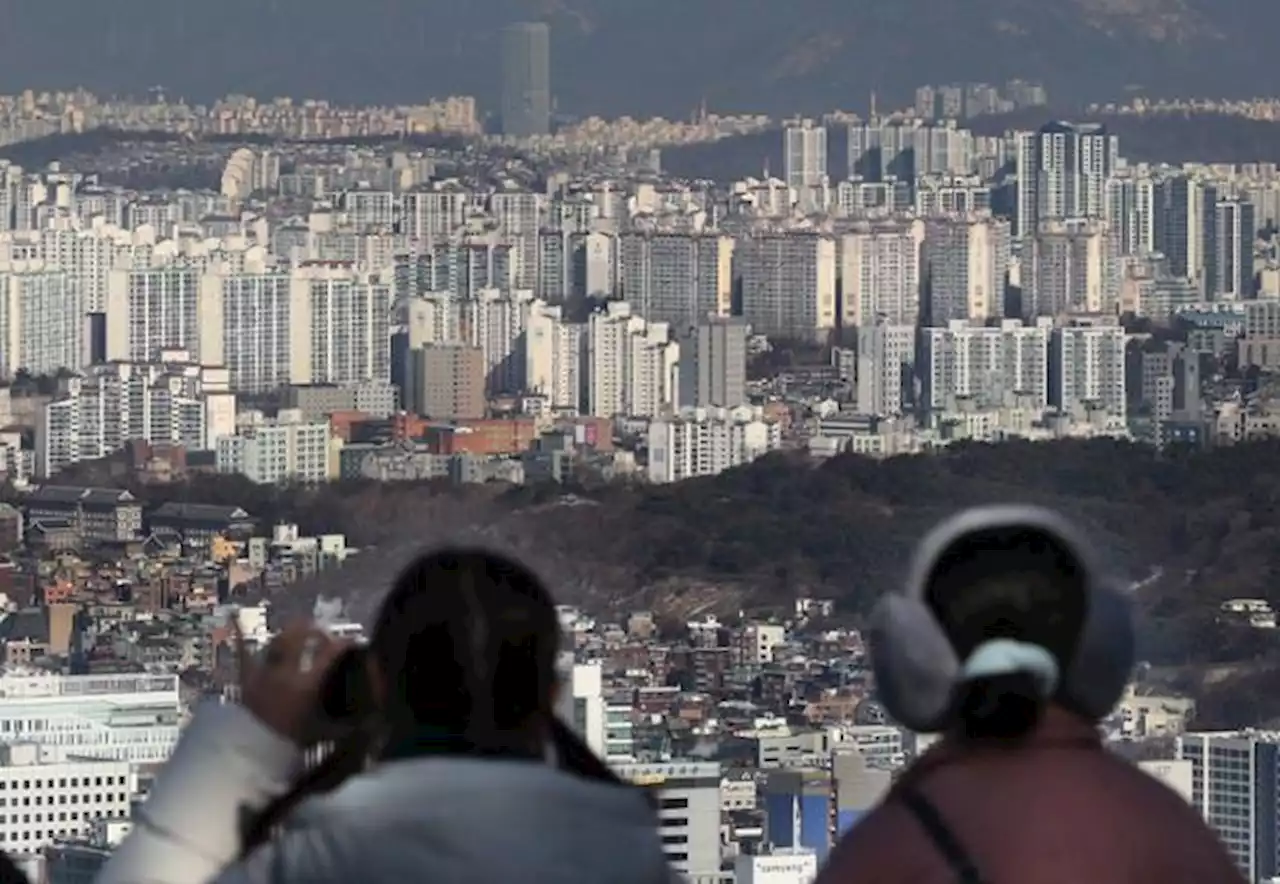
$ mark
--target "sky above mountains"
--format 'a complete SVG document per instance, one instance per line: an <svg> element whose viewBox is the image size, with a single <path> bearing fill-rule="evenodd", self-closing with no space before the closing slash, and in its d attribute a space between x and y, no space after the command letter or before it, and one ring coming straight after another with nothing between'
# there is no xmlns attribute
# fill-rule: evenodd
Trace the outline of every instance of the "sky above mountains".
<svg viewBox="0 0 1280 884"><path fill-rule="evenodd" d="M102 92L141 95L154 84L200 101L233 91L357 102L401 103L450 94L474 94L491 110L497 100L499 29L521 18L543 18L552 24L554 89L561 112L686 116L705 98L712 109L781 113L863 108L872 89L889 105L903 105L916 85L961 80L1043 79L1061 103L1122 98L1132 86L1157 95L1243 96L1280 92L1280 67L1272 63L1273 34L1280 32L1280 5L1271 0L969 0L960 5L918 0L878 3L825 0L540 0L360 0L222 0L215 4L186 0L39 0L0 0L0 91L83 86Z"/></svg>

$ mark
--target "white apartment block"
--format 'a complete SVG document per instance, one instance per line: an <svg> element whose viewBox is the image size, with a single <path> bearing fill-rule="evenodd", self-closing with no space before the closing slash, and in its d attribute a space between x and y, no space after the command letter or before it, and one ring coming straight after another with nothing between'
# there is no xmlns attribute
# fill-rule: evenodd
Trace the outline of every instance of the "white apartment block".
<svg viewBox="0 0 1280 884"><path fill-rule="evenodd" d="M1120 255L1148 255L1156 250L1156 182L1148 170L1119 170L1108 179L1105 186L1105 219L1107 227L1116 244L1116 252Z"/></svg>
<svg viewBox="0 0 1280 884"><path fill-rule="evenodd" d="M878 322L858 328L857 337L855 393L858 413L888 417L902 415L906 409L906 395L912 386L913 368L916 357L916 327Z"/></svg>
<svg viewBox="0 0 1280 884"><path fill-rule="evenodd" d="M679 345L670 339L670 330L666 323L651 323L633 314L627 302L615 301L607 304L605 311L593 314L587 323L586 364L589 414L599 417L653 417L678 405L678 379Z"/></svg>
<svg viewBox="0 0 1280 884"><path fill-rule="evenodd" d="M495 289L482 289L475 299L455 302L462 313L461 327L467 332L467 343L480 349L483 353L487 393L493 394L522 392L526 386L526 329L534 298L532 290L517 290L506 292Z"/></svg>
<svg viewBox="0 0 1280 884"><path fill-rule="evenodd" d="M528 392L546 398L551 409L561 413L576 414L580 411L585 334L583 325L563 321L561 308L536 301L530 307L525 336L525 375Z"/></svg>
<svg viewBox="0 0 1280 884"><path fill-rule="evenodd" d="M275 484L287 482L323 482L333 477L337 457L328 422L305 422L298 410L282 409L275 421L269 420L259 412L243 412L237 417L240 425L235 435L218 438L216 446L216 468L219 473L239 474L258 484Z"/></svg>
<svg viewBox="0 0 1280 884"><path fill-rule="evenodd" d="M675 232L634 232L621 235L618 247L622 295L638 314L649 321L667 323L677 330L693 326L708 315L729 315L732 297L734 240L723 235Z"/></svg>
<svg viewBox="0 0 1280 884"><path fill-rule="evenodd" d="M591 225L589 219L580 224L572 219L566 219L561 229L543 230L538 234L538 277L536 289L539 298L558 304L576 293L593 297L609 297L618 286L620 248L617 237L603 232L579 232L578 227ZM569 207L561 205L561 209L567 211Z"/></svg>
<svg viewBox="0 0 1280 884"><path fill-rule="evenodd" d="M1079 408L1100 413L1121 423L1126 415L1126 387L1125 364L1126 333L1120 325L1079 325L1053 329L1053 366L1050 402L1064 411L1071 411Z"/></svg>
<svg viewBox="0 0 1280 884"><path fill-rule="evenodd" d="M606 757L606 747L605 704L602 691L602 668L599 662L585 663L571 663L567 670L557 704L556 711L564 723L570 726L573 730L598 757Z"/></svg>
<svg viewBox="0 0 1280 884"><path fill-rule="evenodd" d="M66 676L47 672L10 671L0 676L0 742L22 742L39 744L44 760L67 761L74 757L94 758L145 764L166 761L177 739L183 716L177 676L128 674Z"/></svg>
<svg viewBox="0 0 1280 884"><path fill-rule="evenodd" d="M915 220L906 222L880 222L862 225L839 238L840 275L843 294L842 325L847 328L871 324L882 318L891 325L918 325L920 314L920 287L919 272L924 230L923 222Z"/></svg>
<svg viewBox="0 0 1280 884"><path fill-rule="evenodd" d="M538 234L547 197L543 194L518 190L499 190L490 194L487 207L489 216L495 223L498 236L508 238L514 244L519 257L515 266L513 283L516 288L532 290L536 286L538 274Z"/></svg>
<svg viewBox="0 0 1280 884"><path fill-rule="evenodd" d="M411 240L419 243L432 242L452 234L462 227L468 216L472 201L472 194L453 181L433 182L404 194L402 202L401 222L402 228Z"/></svg>
<svg viewBox="0 0 1280 884"><path fill-rule="evenodd" d="M396 199L389 190L361 189L345 191L340 197L340 208L346 216L346 220L352 228L378 227L390 230L394 221Z"/></svg>
<svg viewBox="0 0 1280 884"><path fill-rule="evenodd" d="M930 411L954 410L956 400L969 400L982 407L1004 407L1014 395L1028 408L1043 409L1047 406L1049 349L1052 320L1040 319L1033 325L1024 325L1020 320L1004 320L997 326L980 326L953 319L946 328L925 328L922 349L926 364L922 373L924 381L924 405Z"/></svg>
<svg viewBox="0 0 1280 884"><path fill-rule="evenodd" d="M115 271L109 274L106 317L107 359L140 362L152 361L161 349L186 348L204 365L226 365L235 391L259 394L291 384L354 384L369 380L390 381L390 318L393 294L389 275L363 272L344 262L308 262L286 271L268 268L259 254L241 260L210 259L207 273L194 267L172 266L135 271Z"/></svg>
<svg viewBox="0 0 1280 884"><path fill-rule="evenodd" d="M978 175L942 175L921 176L916 182L914 207L917 217L926 218L965 215L989 211L991 191L984 178Z"/></svg>
<svg viewBox="0 0 1280 884"><path fill-rule="evenodd" d="M473 298L482 289L493 288L504 290L519 288L517 284L520 251L491 231L486 234L472 234L423 247L417 256L415 285L419 291L445 293L457 298Z"/></svg>
<svg viewBox="0 0 1280 884"><path fill-rule="evenodd" d="M648 479L655 483L668 483L696 477L714 475L736 466L742 465L781 447L781 430L778 423L764 420L763 408L743 405L733 409L711 408L686 408L673 415L651 422L648 431Z"/></svg>
<svg viewBox="0 0 1280 884"><path fill-rule="evenodd" d="M309 330L309 383L350 384L368 380L390 381L390 313L392 306L393 290L390 280L383 276L362 274L348 264L305 264L296 271L306 287L308 312L306 317L297 317Z"/></svg>
<svg viewBox="0 0 1280 884"><path fill-rule="evenodd" d="M831 235L810 232L765 233L742 240L737 246L741 279L743 316L757 334L822 340L836 325L837 264L835 239Z"/></svg>
<svg viewBox="0 0 1280 884"><path fill-rule="evenodd" d="M926 311L932 325L941 326L953 320L984 320L1004 316L1004 297L1010 261L1010 229L1007 221L983 215L968 215L926 220L922 250L921 283L927 295Z"/></svg>
<svg viewBox="0 0 1280 884"><path fill-rule="evenodd" d="M327 230L310 234L312 248L309 254L309 260L352 265L374 273L393 270L396 263L396 257L403 252L407 245L403 237L386 229L355 229Z"/></svg>
<svg viewBox="0 0 1280 884"><path fill-rule="evenodd" d="M234 389L244 393L266 393L310 376L310 349L309 292L301 278L286 270L213 276L207 283L221 289L222 355Z"/></svg>
<svg viewBox="0 0 1280 884"><path fill-rule="evenodd" d="M213 450L219 437L235 433L236 397L231 391L226 368L200 366L184 351L162 351L156 361L148 363L115 362L91 366L81 375L64 380L60 393L44 407L36 428L37 475L48 478L70 464L106 457L134 440L182 445L190 450Z"/></svg>
<svg viewBox="0 0 1280 884"><path fill-rule="evenodd" d="M38 851L53 844L55 840L88 836L96 820L124 820L129 817L136 788L136 780L127 761L93 760L78 757L51 763L42 757L41 747L28 741L0 745L0 849L12 854Z"/></svg>
<svg viewBox="0 0 1280 884"><path fill-rule="evenodd" d="M796 120L788 123L784 129L784 176L787 186L798 192L808 188L822 187L827 178L827 131L823 126L814 124L812 120Z"/></svg>
<svg viewBox="0 0 1280 884"><path fill-rule="evenodd" d="M110 271L118 269L142 269L151 264L155 245L155 229L148 227L135 231L124 229L98 218L81 226L69 220L58 219L50 226L31 234L38 239L38 257L47 264L70 274L81 293L85 312L100 313L106 310L107 287Z"/></svg>
<svg viewBox="0 0 1280 884"><path fill-rule="evenodd" d="M968 130L957 126L955 120L933 123L908 118L856 123L849 126L847 148L847 173L850 178L857 176L876 181L887 178L910 181L915 178L928 175L963 175L969 171L973 152L973 134Z"/></svg>
<svg viewBox="0 0 1280 884"><path fill-rule="evenodd" d="M457 342L463 338L460 325L461 313L458 300L445 293L410 298L404 305L403 323L409 349L418 349L427 345Z"/></svg>
<svg viewBox="0 0 1280 884"><path fill-rule="evenodd" d="M201 274L197 269L183 266L167 266L138 270L115 270L108 275L106 305L106 359L144 363L154 360L163 349L188 349L200 362L222 363L220 324L221 305L218 290L201 286Z"/></svg>
<svg viewBox="0 0 1280 884"><path fill-rule="evenodd" d="M85 319L81 292L74 276L40 260L28 260L0 264L0 368L10 377L21 368L33 374L52 374L61 369L77 370L88 359L84 344Z"/></svg>

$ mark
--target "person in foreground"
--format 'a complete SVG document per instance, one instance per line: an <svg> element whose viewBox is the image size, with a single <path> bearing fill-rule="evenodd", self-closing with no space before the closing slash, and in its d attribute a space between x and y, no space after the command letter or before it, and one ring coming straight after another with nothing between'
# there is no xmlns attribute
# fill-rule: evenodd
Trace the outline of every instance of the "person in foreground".
<svg viewBox="0 0 1280 884"><path fill-rule="evenodd" d="M553 714L558 621L551 599L537 577L515 562L484 551L456 550L421 556L398 578L382 608L368 648L345 646L308 627L282 630L260 662L242 661L243 705L208 706L195 715L128 836L98 877L98 884L268 884L347 884L351 882L482 882L667 884L672 878L657 836L655 813L641 791L619 781ZM321 739L335 744L321 764L301 772L303 748Z"/></svg>
<svg viewBox="0 0 1280 884"><path fill-rule="evenodd" d="M1129 679L1134 653L1133 622L1127 598L1119 588L1106 586L1087 546L1070 525L1051 512L1029 507L992 507L968 511L942 525L924 541L904 591L884 597L874 615L870 639L880 699L893 718L917 732L942 733L944 737L904 772L880 804L836 845L816 884L941 884L947 882L999 884L1138 884L1239 884L1243 879L1218 839L1181 796L1103 747L1096 724L1116 705Z"/></svg>

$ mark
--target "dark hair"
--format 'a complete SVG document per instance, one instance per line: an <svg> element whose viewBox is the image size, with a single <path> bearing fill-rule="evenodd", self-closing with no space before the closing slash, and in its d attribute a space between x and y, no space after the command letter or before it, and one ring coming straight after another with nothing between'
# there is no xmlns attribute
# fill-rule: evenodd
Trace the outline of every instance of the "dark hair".
<svg viewBox="0 0 1280 884"><path fill-rule="evenodd" d="M456 734L471 733L474 742L490 745L499 735L524 727L534 715L550 715L555 687L559 632L558 617L550 594L531 571L511 559L484 551L448 550L418 558L403 572L379 613L370 649L388 686L393 711L403 719L395 724L437 728Z"/></svg>
<svg viewBox="0 0 1280 884"><path fill-rule="evenodd" d="M962 661L989 639L1008 638L1037 645L1052 654L1062 670L1071 664L1084 622L1087 599L1087 577L1083 564L1062 540L1038 528L1008 527L977 531L960 538L938 558L926 587L925 599ZM969 680L957 687L952 714L966 736L973 738L1014 738L1026 735L1039 721L1046 699L1032 674L1019 672Z"/></svg>
<svg viewBox="0 0 1280 884"><path fill-rule="evenodd" d="M532 571L508 557L478 549L448 549L419 556L400 573L381 607L367 652L386 682L388 699L382 712L360 715L323 761L303 774L292 788L244 826L245 853L269 838L272 831L304 798L332 790L365 767L374 756L397 757L424 752L531 757L528 726L535 721L548 721L561 768L591 779L619 782L604 764L553 715L559 633L558 616L549 592Z"/></svg>
<svg viewBox="0 0 1280 884"><path fill-rule="evenodd" d="M30 884L28 877L24 873L7 853L0 851L0 884Z"/></svg>

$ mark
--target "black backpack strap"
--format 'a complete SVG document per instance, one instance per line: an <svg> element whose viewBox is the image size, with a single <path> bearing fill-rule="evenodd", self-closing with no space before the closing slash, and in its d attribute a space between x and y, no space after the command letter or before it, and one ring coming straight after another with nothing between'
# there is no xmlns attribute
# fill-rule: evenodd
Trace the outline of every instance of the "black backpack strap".
<svg viewBox="0 0 1280 884"><path fill-rule="evenodd" d="M956 874L959 884L984 884L984 880L968 851L964 848L932 802L913 787L899 788L898 795L917 822L927 835L939 853Z"/></svg>

